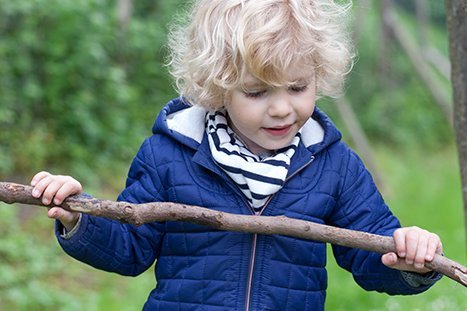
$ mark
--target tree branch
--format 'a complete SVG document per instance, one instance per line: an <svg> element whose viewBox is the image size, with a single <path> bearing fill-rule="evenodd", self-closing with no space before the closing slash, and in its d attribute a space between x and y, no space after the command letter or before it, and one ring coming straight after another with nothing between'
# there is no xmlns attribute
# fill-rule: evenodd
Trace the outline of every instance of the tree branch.
<svg viewBox="0 0 467 311"><path fill-rule="evenodd" d="M211 227L221 230L261 234L277 234L328 243L380 253L395 252L395 246L392 238L362 232L339 228L281 216L258 216L240 215L216 211L197 206L163 202L157 203L133 204L125 202L117 202L84 197L82 194L67 198L61 206L65 210L80 212L92 215L116 220L138 226L145 223L165 221L183 221ZM17 203L44 206L40 199L36 199L31 196L32 187L13 183L0 182L0 201L10 204ZM436 255L432 262L426 263L426 267L443 274L457 282L467 287L467 268L454 261L442 256Z"/></svg>

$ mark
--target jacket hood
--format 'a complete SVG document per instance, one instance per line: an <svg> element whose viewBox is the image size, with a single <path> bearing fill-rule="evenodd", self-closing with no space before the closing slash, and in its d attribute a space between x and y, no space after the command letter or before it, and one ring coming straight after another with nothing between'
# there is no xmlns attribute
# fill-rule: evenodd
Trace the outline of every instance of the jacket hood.
<svg viewBox="0 0 467 311"><path fill-rule="evenodd" d="M157 117L152 129L152 133L166 135L182 144L194 149L197 149L202 142L205 135L205 117L208 110L201 106L193 106L188 104L181 98L175 98L166 104ZM341 137L340 132L326 114L316 107L315 108L312 117L302 128L302 141L306 148L314 155L334 143L340 141Z"/></svg>

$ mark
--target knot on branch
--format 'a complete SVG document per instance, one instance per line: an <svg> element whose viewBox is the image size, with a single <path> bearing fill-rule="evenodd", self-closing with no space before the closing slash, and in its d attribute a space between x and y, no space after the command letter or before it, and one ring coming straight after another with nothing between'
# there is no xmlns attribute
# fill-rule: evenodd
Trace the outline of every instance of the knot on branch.
<svg viewBox="0 0 467 311"><path fill-rule="evenodd" d="M129 205L125 205L123 209L123 213L126 215L130 216L134 214L134 212L133 207Z"/></svg>
<svg viewBox="0 0 467 311"><path fill-rule="evenodd" d="M458 276L458 281L465 286L467 286L467 269L466 269L463 267L456 266L452 266L453 271L454 269L454 274L457 278Z"/></svg>

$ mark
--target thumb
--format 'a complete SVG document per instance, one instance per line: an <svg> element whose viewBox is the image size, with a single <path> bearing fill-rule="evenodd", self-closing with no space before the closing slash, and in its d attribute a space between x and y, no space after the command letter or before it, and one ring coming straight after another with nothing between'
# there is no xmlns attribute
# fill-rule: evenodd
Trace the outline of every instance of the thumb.
<svg viewBox="0 0 467 311"><path fill-rule="evenodd" d="M383 264L390 268L405 271L409 271L419 273L425 273L431 271L430 269L426 268L416 268L412 265L407 264L404 258L401 258L397 256L395 252L389 252L391 253L384 254L381 259Z"/></svg>
<svg viewBox="0 0 467 311"><path fill-rule="evenodd" d="M51 218L59 220L68 231L70 231L75 225L79 217L79 213L73 213L65 210L59 207L52 207L48 212L48 217Z"/></svg>
<svg viewBox="0 0 467 311"><path fill-rule="evenodd" d="M381 259L383 264L387 266L392 268L396 266L398 264L399 260L398 256L393 252L391 252L383 255Z"/></svg>

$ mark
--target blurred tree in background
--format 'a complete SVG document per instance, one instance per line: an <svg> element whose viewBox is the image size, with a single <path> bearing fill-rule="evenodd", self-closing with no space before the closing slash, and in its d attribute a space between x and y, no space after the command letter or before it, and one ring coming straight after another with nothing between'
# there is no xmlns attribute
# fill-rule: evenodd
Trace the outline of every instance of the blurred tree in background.
<svg viewBox="0 0 467 311"><path fill-rule="evenodd" d="M355 23L360 32L356 38L357 57L355 65L348 79L346 95L351 102L361 124L373 144L383 144L397 146L412 146L416 148L436 148L448 141L452 141L453 134L451 126L446 120L431 94L429 89L417 75L417 71L405 52L397 42L390 28L385 39L384 24L380 11L384 3L389 2L391 10L398 14L401 25L413 42L414 46L418 47L419 58L424 59L423 51L432 48L439 52L446 60L448 56L448 44L446 35L443 4L435 0L428 2L434 5L426 7L436 7L438 13L432 13L443 23L430 23L426 25L428 29L420 29L416 22L415 1L400 1L404 6L397 6L395 1L387 0L380 1L354 1L354 10L361 11ZM449 82L442 77L437 87L446 92L450 92ZM422 32L427 34L425 45L418 45L417 39ZM332 103L328 109L333 111Z"/></svg>

